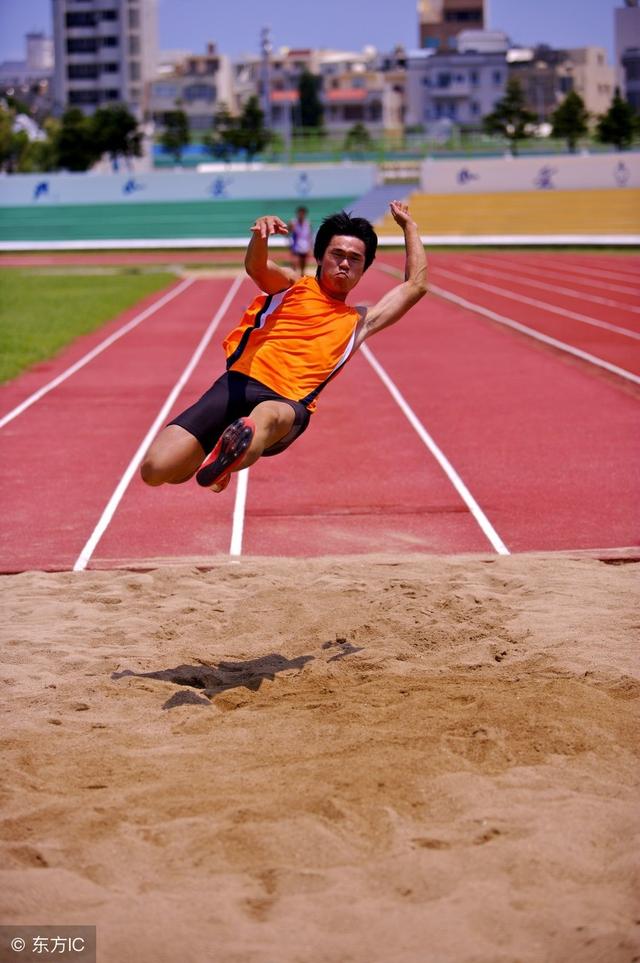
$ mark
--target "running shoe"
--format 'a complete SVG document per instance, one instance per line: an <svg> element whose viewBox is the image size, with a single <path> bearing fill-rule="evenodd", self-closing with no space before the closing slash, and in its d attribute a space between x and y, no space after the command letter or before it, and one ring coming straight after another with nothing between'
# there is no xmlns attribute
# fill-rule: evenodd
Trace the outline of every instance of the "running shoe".
<svg viewBox="0 0 640 963"><path fill-rule="evenodd" d="M227 486L228 481L224 482L224 476L229 476L231 471L241 462L255 434L256 426L252 419L244 417L235 421L225 429L213 450L201 467L196 476L196 481L200 486L210 488L215 486L214 491L221 491Z"/></svg>

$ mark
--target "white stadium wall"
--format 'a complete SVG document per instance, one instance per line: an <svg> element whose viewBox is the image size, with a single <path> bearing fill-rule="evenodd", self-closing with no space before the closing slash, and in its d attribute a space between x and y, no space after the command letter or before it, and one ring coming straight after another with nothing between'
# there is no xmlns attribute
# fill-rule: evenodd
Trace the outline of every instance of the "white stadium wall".
<svg viewBox="0 0 640 963"><path fill-rule="evenodd" d="M249 170L223 170L205 173L171 172L94 174L88 173L46 174L16 174L0 176L0 207L34 205L166 202L177 202L206 200L299 199L302 204L305 199L326 198L342 195L360 196L376 185L377 167L373 164L346 164L338 166Z"/></svg>
<svg viewBox="0 0 640 963"><path fill-rule="evenodd" d="M421 189L424 193L447 194L510 192L540 190L573 190L640 187L640 154L625 152L616 154L520 157L444 160L426 159L421 168Z"/></svg>

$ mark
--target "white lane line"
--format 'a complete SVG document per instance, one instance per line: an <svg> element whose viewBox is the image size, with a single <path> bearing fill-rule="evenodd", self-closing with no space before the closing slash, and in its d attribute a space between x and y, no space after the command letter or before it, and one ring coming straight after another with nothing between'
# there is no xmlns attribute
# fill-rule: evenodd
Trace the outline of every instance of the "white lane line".
<svg viewBox="0 0 640 963"><path fill-rule="evenodd" d="M174 289L166 294L101 342L93 349L58 376L36 391L10 412L0 419L0 429L16 417L91 361L117 340L126 334L155 312L164 306L182 293L194 282L195 278L190 278L183 281Z"/></svg>
<svg viewBox="0 0 640 963"><path fill-rule="evenodd" d="M570 265L566 265L563 269L558 269L558 262L542 262L536 261L526 263L513 257L502 255L484 256L463 254L464 260L478 266L483 265L489 268L494 264L511 267L519 273L526 271L533 273L539 278L542 274L587 287L595 287L599 290L611 291L633 295L640 294L640 284L631 287L624 285L607 283L597 279L590 280L585 277L572 274Z"/></svg>
<svg viewBox="0 0 640 963"><path fill-rule="evenodd" d="M552 337L545 335L514 320L503 316L430 283L428 288L436 295L453 302L475 313L479 314L542 342L606 370L634 383L640 384L640 377L628 371ZM378 264L377 269L399 278L405 276L399 270L388 265Z"/></svg>
<svg viewBox="0 0 640 963"><path fill-rule="evenodd" d="M458 493L469 509L474 518L496 552L502 555L509 555L510 552L486 516L453 466L432 438L404 398L395 384L374 356L367 345L363 345L361 351L396 402L422 441L439 464Z"/></svg>
<svg viewBox="0 0 640 963"><path fill-rule="evenodd" d="M557 315L570 318L589 325L607 330L640 341L640 333L564 308L542 301L519 294L504 288L482 282L468 276L462 276L458 273L434 266L433 270L460 283L467 283L473 286L517 302L527 304Z"/></svg>
<svg viewBox="0 0 640 963"><path fill-rule="evenodd" d="M242 552L242 546L245 511L249 473L248 467L237 473L238 482L237 480L236 496L234 505L230 551L231 557L239 557Z"/></svg>
<svg viewBox="0 0 640 963"><path fill-rule="evenodd" d="M579 263L563 260L563 261L573 272L590 277L597 277L610 278L627 281L637 287L638 281L638 273L623 271L610 271L607 269L588 266L583 263ZM557 268L557 262L551 262L556 264Z"/></svg>
<svg viewBox="0 0 640 963"><path fill-rule="evenodd" d="M214 317L209 324L191 358L179 379L170 393L126 469L102 514L94 530L77 559L73 567L73 571L81 571L85 569L93 554L97 545L107 528L129 484L153 438L165 420L167 415L200 359L220 321L224 316L245 275L241 274L236 277Z"/></svg>
<svg viewBox="0 0 640 963"><path fill-rule="evenodd" d="M518 284L539 288L543 290L556 292L564 294L574 299L616 308L633 313L640 314L640 307L628 304L607 298L551 283L525 277L519 268L516 273L500 270L492 265L482 268L474 262L464 259L462 267L464 271L488 274L492 277L513 280L515 275ZM611 327L627 334L629 329L612 325ZM640 332L631 332L635 337L640 340ZM438 270L438 266L433 269Z"/></svg>

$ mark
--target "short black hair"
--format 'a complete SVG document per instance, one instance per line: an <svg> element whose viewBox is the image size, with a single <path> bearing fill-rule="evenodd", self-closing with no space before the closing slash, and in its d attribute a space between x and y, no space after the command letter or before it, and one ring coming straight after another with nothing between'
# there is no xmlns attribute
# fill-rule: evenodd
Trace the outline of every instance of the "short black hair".
<svg viewBox="0 0 640 963"><path fill-rule="evenodd" d="M374 260L377 248L378 239L371 223L363 217L354 217L344 210L326 217L323 221L316 234L314 246L314 255L317 261L321 260L333 236L350 236L355 237L363 241L365 246L365 260L364 271L368 268Z"/></svg>

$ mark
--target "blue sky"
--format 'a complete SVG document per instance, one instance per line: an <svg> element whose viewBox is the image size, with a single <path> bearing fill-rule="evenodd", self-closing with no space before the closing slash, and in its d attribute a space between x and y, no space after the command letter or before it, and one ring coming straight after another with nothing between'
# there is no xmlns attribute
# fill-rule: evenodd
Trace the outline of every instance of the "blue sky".
<svg viewBox="0 0 640 963"><path fill-rule="evenodd" d="M397 42L411 48L417 45L416 0L287 0L172 0L158 0L159 18L159 41L161 49L187 49L200 53L208 40L216 42L219 50L232 56L258 49L260 27L270 25L274 45L329 47L359 50L369 43L381 49L391 49ZM605 47L611 63L613 56L613 10L623 5L623 0L488 0L490 27L506 31L513 41L524 44L544 42L557 47L577 47L592 44ZM51 32L51 0L0 0L0 59L22 59L24 55L24 34L33 28Z"/></svg>

